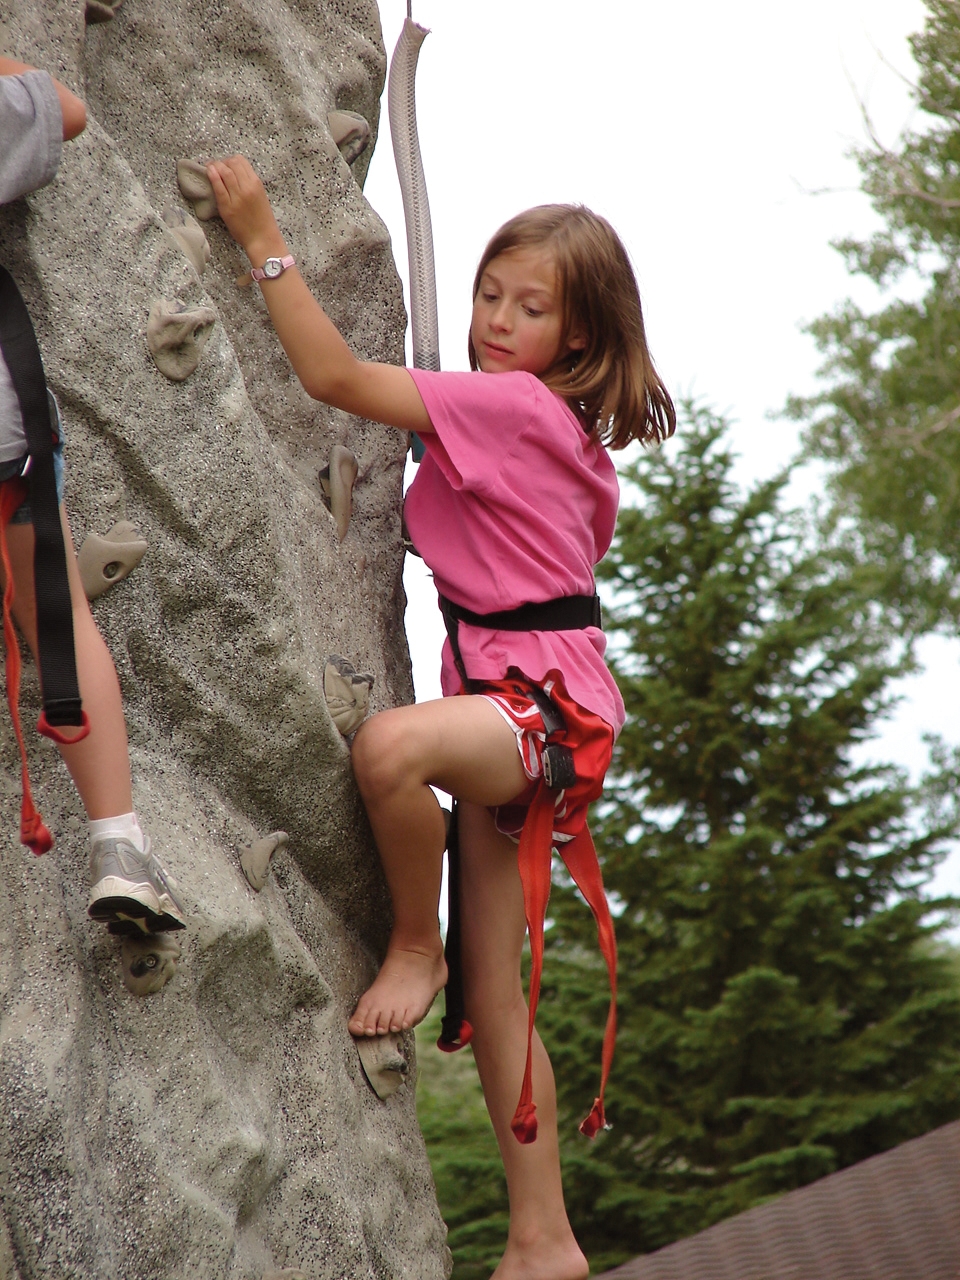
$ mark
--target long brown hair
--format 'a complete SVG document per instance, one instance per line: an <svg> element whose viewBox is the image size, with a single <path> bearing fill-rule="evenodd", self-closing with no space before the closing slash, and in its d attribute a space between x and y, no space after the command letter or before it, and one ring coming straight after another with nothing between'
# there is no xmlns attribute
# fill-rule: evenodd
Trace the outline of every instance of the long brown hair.
<svg viewBox="0 0 960 1280"><path fill-rule="evenodd" d="M555 204L535 207L512 218L492 237L481 258L474 282L473 298L477 297L483 272L494 258L515 249L541 247L553 255L562 315L561 356L540 377L547 387L561 395L586 422L587 428L614 449L621 449L633 440L656 444L674 433L676 420L673 403L656 371L647 346L641 304L634 272L623 244L608 222L582 205ZM569 352L568 346L575 333L587 338L584 350ZM471 369L479 366L471 337L467 339Z"/></svg>

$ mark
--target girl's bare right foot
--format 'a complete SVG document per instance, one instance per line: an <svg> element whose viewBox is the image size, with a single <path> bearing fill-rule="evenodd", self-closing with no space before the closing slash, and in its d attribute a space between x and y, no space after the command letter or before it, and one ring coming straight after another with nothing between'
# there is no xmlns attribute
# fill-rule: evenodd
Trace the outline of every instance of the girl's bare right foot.
<svg viewBox="0 0 960 1280"><path fill-rule="evenodd" d="M436 951L425 952L390 946L376 980L360 999L347 1027L353 1036L372 1036L404 1031L420 1023L425 1017L439 991L447 982L447 968L441 947Z"/></svg>

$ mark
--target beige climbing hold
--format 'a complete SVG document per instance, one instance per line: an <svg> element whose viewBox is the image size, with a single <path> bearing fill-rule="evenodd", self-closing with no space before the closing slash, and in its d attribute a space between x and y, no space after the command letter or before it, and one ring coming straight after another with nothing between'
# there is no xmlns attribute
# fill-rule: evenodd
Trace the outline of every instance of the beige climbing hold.
<svg viewBox="0 0 960 1280"><path fill-rule="evenodd" d="M408 1063L402 1051L401 1034L392 1032L381 1036L355 1038L358 1053L364 1073L371 1087L378 1097L385 1100L394 1094L404 1082L408 1069Z"/></svg>
<svg viewBox="0 0 960 1280"><path fill-rule="evenodd" d="M339 655L329 655L324 670L324 693L329 713L340 733L345 736L352 734L364 720L369 708L369 692L374 683L373 675L358 673L348 661Z"/></svg>
<svg viewBox="0 0 960 1280"><path fill-rule="evenodd" d="M162 210L162 217L165 224L177 241L184 254L194 267L198 275L202 275L211 257L211 250L204 231L196 219L177 206L169 205Z"/></svg>
<svg viewBox="0 0 960 1280"><path fill-rule="evenodd" d="M328 113L328 124L334 141L348 165L353 163L368 147L371 137L370 125L360 113L344 110L335 110Z"/></svg>
<svg viewBox="0 0 960 1280"><path fill-rule="evenodd" d="M177 181L184 198L192 203L196 217L203 221L209 220L217 215L217 206L212 184L203 163L193 159L180 159L176 166Z"/></svg>
<svg viewBox="0 0 960 1280"><path fill-rule="evenodd" d="M286 832L278 830L263 838L254 842L251 846L241 849L240 858L241 866L245 876L252 888L258 892L262 890L268 879L272 860L277 852L286 848L289 838Z"/></svg>
<svg viewBox="0 0 960 1280"><path fill-rule="evenodd" d="M194 372L217 317L216 312L209 307L185 308L179 303L161 299L152 304L147 327L147 339L149 348L157 366L164 375L174 381L183 381Z"/></svg>
<svg viewBox="0 0 960 1280"><path fill-rule="evenodd" d="M325 500L334 518L339 541L343 541L348 529L352 513L352 498L354 485L358 474L357 460L351 450L341 445L335 445L331 451L329 465L321 470L318 477Z"/></svg>
<svg viewBox="0 0 960 1280"><path fill-rule="evenodd" d="M85 11L85 23L90 24L104 23L112 20L124 0L86 0Z"/></svg>
<svg viewBox="0 0 960 1280"><path fill-rule="evenodd" d="M174 975L177 969L181 953L180 945L175 936L168 932L149 935L130 935L123 938L121 944L121 962L124 986L134 995L142 997L158 992Z"/></svg>
<svg viewBox="0 0 960 1280"><path fill-rule="evenodd" d="M78 552L77 561L84 590L88 600L94 600L103 594L112 586L126 578L140 563L148 548L148 544L140 535L135 525L128 521L119 521L105 535L89 534Z"/></svg>
<svg viewBox="0 0 960 1280"><path fill-rule="evenodd" d="M271 1271L263 1274L262 1280L310 1280L307 1274L298 1268L283 1268L285 1269Z"/></svg>

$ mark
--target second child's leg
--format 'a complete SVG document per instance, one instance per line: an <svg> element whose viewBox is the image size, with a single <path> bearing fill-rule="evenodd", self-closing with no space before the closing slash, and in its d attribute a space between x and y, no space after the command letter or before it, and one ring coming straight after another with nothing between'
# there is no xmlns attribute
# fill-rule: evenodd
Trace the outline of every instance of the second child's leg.
<svg viewBox="0 0 960 1280"><path fill-rule="evenodd" d="M536 1033L533 1042L533 1097L537 1108L538 1134L533 1144L520 1144L509 1127L519 1097L526 1056L528 1012L521 981L521 956L526 929L516 844L498 832L488 811L475 805L460 804L460 838L462 914L462 949L466 1014L474 1030L471 1044L504 1165L510 1202L510 1222L507 1248L492 1280L584 1280L590 1267L575 1239L566 1214L561 1183L554 1079L547 1052Z"/></svg>
<svg viewBox="0 0 960 1280"><path fill-rule="evenodd" d="M64 514L63 523L71 596L78 680L83 704L91 710L89 735L77 744L58 747L73 779L89 819L102 819L133 811L127 736L120 690L113 660L92 616L79 575L68 524ZM37 637L33 573L33 524L11 524L6 532L14 584L14 616L36 660Z"/></svg>
<svg viewBox="0 0 960 1280"><path fill-rule="evenodd" d="M95 623L81 581L65 509L60 506L71 596L77 673L82 702L89 718L90 732L79 741L58 746L90 821L91 850L89 914L95 919L133 932L184 928L184 910L175 895L171 879L143 833L133 809L127 735L120 688L113 659ZM36 660L37 634L33 563L34 535L31 523L10 524L6 530L14 588L14 616Z"/></svg>
<svg viewBox="0 0 960 1280"><path fill-rule="evenodd" d="M499 805L513 799L527 785L514 734L494 707L481 696L449 698L382 712L360 726L353 744L353 768L374 834L391 896L394 921L387 954L375 981L359 1002L348 1026L352 1034L370 1036L407 1029L422 1020L447 977L437 915L445 834L443 816L430 785L482 805Z"/></svg>

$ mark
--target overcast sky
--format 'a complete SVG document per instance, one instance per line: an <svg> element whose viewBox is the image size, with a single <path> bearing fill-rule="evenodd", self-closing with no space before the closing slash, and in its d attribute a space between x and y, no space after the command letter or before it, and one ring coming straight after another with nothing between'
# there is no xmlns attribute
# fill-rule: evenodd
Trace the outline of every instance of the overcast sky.
<svg viewBox="0 0 960 1280"><path fill-rule="evenodd" d="M582 201L614 223L632 256L641 288L649 340L663 379L674 394L693 393L730 417L743 480L768 475L793 454L796 428L775 417L788 394L813 390L818 357L801 326L851 295L868 304L875 298L870 285L850 279L829 241L851 234L866 235L879 224L863 195L850 149L865 142L862 107L886 142L916 123L905 82L914 75L907 37L924 25L921 0L809 0L802 6L759 0L595 0L587 5L561 0L515 0L504 6L413 0L413 18L432 31L422 47L417 78L418 124L432 213L437 268L442 367L464 369L472 276L485 241L504 220L524 207L554 201ZM920 734L931 729L957 741L955 698L959 645L933 639L923 647L928 676L905 683L903 710L874 745L877 758L900 760L916 772L925 758ZM431 587L413 561L408 575L408 627L418 698L438 696L440 622ZM365 192L391 231L397 263L406 284L405 232L384 104L381 133ZM392 52L406 12L405 0L379 0L385 43ZM938 887L960 893L959 854L938 877Z"/></svg>

